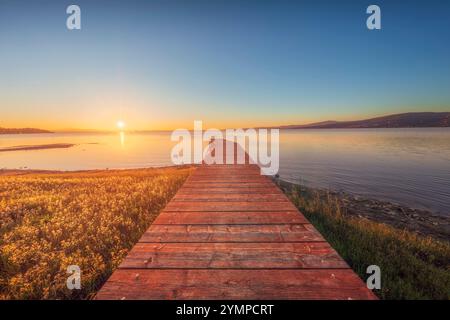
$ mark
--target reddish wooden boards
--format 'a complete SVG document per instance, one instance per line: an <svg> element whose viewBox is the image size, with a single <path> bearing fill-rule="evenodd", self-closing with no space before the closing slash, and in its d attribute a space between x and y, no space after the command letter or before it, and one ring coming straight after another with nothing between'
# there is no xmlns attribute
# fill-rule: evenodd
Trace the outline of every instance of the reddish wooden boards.
<svg viewBox="0 0 450 320"><path fill-rule="evenodd" d="M154 224L180 224L180 222L192 225L209 225L213 224L220 225L247 224L261 224L265 225L270 224L286 224L307 223L307 220L301 215L294 211L276 212L277 211L267 212L252 212L248 211L244 212L240 211L226 212L216 212L212 211L208 212L164 212L158 216L154 222Z"/></svg>
<svg viewBox="0 0 450 320"><path fill-rule="evenodd" d="M347 268L348 266L326 242L303 243L194 243L137 243L120 266L120 268L145 269L149 268L178 269L248 269L300 269Z"/></svg>
<svg viewBox="0 0 450 320"><path fill-rule="evenodd" d="M161 225L153 224L142 237L140 242L162 242L166 243L175 242L179 242L183 243L190 242L199 242L203 243L210 242L280 242L284 243L289 242L301 242L324 241L320 234L309 224L272 224L268 225L254 224L237 224L217 225L213 224L205 225Z"/></svg>
<svg viewBox="0 0 450 320"><path fill-rule="evenodd" d="M300 269L292 270L260 269L256 270L250 269L157 269L117 269L97 295L97 299L128 299L132 300L145 299L167 299L192 300L211 299L217 300L224 299L263 299L267 300L322 299L374 299L373 295L362 283L355 273L347 269L316 269L308 270Z"/></svg>
<svg viewBox="0 0 450 320"><path fill-rule="evenodd" d="M260 175L260 169L255 165L201 165L188 179L172 200L161 213L98 293L96 299L377 299L344 261L269 178Z"/></svg>

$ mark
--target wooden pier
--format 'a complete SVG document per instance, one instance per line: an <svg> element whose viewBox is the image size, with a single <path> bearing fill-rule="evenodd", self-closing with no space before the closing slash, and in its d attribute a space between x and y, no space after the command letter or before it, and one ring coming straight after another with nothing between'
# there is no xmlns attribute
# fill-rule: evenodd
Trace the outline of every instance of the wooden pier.
<svg viewBox="0 0 450 320"><path fill-rule="evenodd" d="M96 299L376 299L375 295L367 288L365 284L269 178L260 174L260 168L256 165L247 164L237 165L200 165L188 179L97 294Z"/></svg>

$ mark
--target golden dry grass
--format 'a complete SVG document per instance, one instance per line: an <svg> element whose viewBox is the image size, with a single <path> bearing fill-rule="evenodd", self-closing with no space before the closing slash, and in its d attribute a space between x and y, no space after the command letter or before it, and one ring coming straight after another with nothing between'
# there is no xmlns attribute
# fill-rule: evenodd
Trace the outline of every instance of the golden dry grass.
<svg viewBox="0 0 450 320"><path fill-rule="evenodd" d="M167 168L161 169L114 170L66 173L42 172L3 172L0 176L0 299L69 299L90 298L107 278L165 205L172 197L190 173L191 168ZM78 265L81 269L82 290L71 290L66 289L67 269L68 265Z"/></svg>

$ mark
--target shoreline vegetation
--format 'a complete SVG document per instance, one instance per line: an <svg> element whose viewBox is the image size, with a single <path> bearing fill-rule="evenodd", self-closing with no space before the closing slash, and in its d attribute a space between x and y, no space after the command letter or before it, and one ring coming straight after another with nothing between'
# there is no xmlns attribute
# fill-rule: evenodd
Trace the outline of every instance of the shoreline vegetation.
<svg viewBox="0 0 450 320"><path fill-rule="evenodd" d="M193 170L192 165L161 168L78 171L74 172L35 170L0 170L0 299L91 299L97 291ZM356 197L346 194L296 185L274 178L276 182L300 210L363 280L367 278L366 267L373 264L380 266L382 274L382 289L374 291L381 299L450 299L450 267L449 218L384 202ZM81 291L69 291L64 284L67 278L66 267L73 264L79 265L83 273Z"/></svg>
<svg viewBox="0 0 450 320"><path fill-rule="evenodd" d="M287 193L294 189L299 189L306 194L320 198L324 201L332 198L336 200L341 208L349 216L361 219L367 219L372 221L386 224L398 229L414 232L422 236L429 236L436 239L446 241L450 241L450 216L434 213L430 211L412 208L404 205L396 204L391 202L372 199L354 195L344 192L338 192L332 190L308 187L300 184L296 184L275 178L275 182Z"/></svg>
<svg viewBox="0 0 450 320"><path fill-rule="evenodd" d="M318 189L309 188L275 179L277 183L299 209L362 279L367 278L366 268L370 265L378 265L381 270L381 290L373 290L382 299L437 299L446 300L450 299L450 244L448 234L448 223L450 219L445 217L430 216L421 221L419 212L409 216L410 209L392 216L388 214L395 205L368 199L349 202L349 195ZM442 225L436 225L435 217ZM375 208L380 208L377 213ZM365 205L372 202L370 206Z"/></svg>

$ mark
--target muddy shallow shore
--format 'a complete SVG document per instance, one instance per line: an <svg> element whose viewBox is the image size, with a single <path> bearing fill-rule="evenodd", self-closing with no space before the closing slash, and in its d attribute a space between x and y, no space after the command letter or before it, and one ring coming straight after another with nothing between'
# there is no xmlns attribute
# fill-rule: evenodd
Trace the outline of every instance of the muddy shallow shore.
<svg viewBox="0 0 450 320"><path fill-rule="evenodd" d="M55 149L70 148L74 146L75 146L75 144L67 143L56 143L58 144L54 144L34 145L30 145L16 146L0 148L0 152L23 151L39 150L48 149Z"/></svg>
<svg viewBox="0 0 450 320"><path fill-rule="evenodd" d="M430 236L439 240L450 241L450 216L445 216L436 214L430 211L412 208L406 206L384 201L362 197L339 191L307 187L302 185L301 188L311 193L317 192L322 197L329 195L337 198L346 215L361 218L365 218L374 221L387 224L399 229L403 229L417 233L426 236ZM275 178L275 182L282 188L284 192L288 192L293 188L298 186L298 185Z"/></svg>

